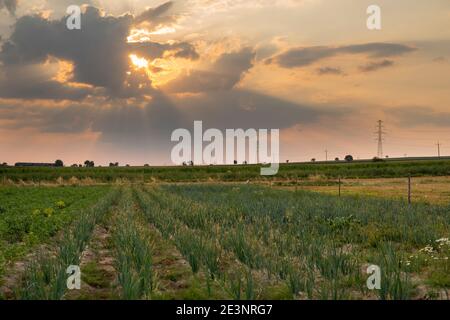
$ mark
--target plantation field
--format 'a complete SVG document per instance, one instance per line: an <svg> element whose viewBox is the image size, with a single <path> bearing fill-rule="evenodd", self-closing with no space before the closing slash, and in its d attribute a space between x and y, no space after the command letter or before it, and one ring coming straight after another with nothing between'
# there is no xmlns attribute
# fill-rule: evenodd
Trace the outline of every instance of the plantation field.
<svg viewBox="0 0 450 320"><path fill-rule="evenodd" d="M253 180L252 181L286 180L293 181L318 177L335 179L339 177L348 179L367 178L390 178L412 176L450 176L450 160L431 160L399 161L391 160L382 162L360 161L349 163L344 162L281 164L278 174L272 177L259 175L261 166L257 165L175 167L116 167L74 168L70 167L62 168L22 167L0 167L0 183L6 184L11 183L24 182L37 184L57 181L76 184L84 181L88 183L97 182L110 183L125 179L129 181L150 182L225 182Z"/></svg>
<svg viewBox="0 0 450 320"><path fill-rule="evenodd" d="M54 241L26 258L17 258L25 267L20 271L10 266L4 274L3 298L14 299L447 299L450 287L450 240L450 212L448 206L419 203L408 205L403 201L349 195L341 197L302 190L294 191L250 185L162 185L127 184L98 190L98 201L71 215L71 222ZM81 265L82 283L80 290L68 290L66 286L66 268L70 265ZM373 264L381 268L381 289L372 291L366 287L367 267ZM55 187L66 195L67 188ZM46 206L58 200L56 195ZM76 190L93 187L77 187ZM31 187L26 190L41 190Z"/></svg>
<svg viewBox="0 0 450 320"><path fill-rule="evenodd" d="M94 203L107 191L106 187L87 187L79 188L75 187L53 188L13 187L0 187L0 276L3 274L5 265L23 256L35 247L48 241L57 234L57 232L72 222L80 211Z"/></svg>

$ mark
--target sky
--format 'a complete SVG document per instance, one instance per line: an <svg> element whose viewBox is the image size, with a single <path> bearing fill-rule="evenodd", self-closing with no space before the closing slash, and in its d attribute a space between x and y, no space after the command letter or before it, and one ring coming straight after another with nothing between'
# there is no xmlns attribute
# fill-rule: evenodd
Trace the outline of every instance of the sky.
<svg viewBox="0 0 450 320"><path fill-rule="evenodd" d="M383 120L385 133L382 151L390 157L419 156L437 156L439 142L442 155L450 155L450 2L446 0L205 0L0 0L0 162L52 162L61 158L66 165L92 160L101 165L116 162L133 165L171 165L171 133L178 128L193 130L194 120L202 120L204 128L233 129L280 129L280 161L303 161L342 158L351 153L355 159L371 158L377 155L376 126L378 120ZM81 30L68 30L66 9L71 5L82 6ZM368 30L366 23L368 6L374 4L381 8L381 30Z"/></svg>

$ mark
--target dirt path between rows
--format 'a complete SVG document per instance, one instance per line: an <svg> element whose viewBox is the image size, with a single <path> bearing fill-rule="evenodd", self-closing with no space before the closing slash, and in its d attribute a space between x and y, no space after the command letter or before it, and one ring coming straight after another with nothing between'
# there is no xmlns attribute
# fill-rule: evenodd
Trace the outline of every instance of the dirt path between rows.
<svg viewBox="0 0 450 320"><path fill-rule="evenodd" d="M66 300L105 300L118 298L117 285L117 273L114 267L114 258L112 254L110 240L111 236L109 228L103 225L97 225L94 230L91 240L89 244L82 253L80 266L81 270L81 290L75 289L67 292L64 298Z"/></svg>

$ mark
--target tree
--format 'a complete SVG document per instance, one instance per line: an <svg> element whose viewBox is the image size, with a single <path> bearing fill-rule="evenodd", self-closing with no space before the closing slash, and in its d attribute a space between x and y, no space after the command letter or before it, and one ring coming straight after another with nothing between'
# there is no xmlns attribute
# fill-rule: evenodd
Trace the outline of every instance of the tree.
<svg viewBox="0 0 450 320"><path fill-rule="evenodd" d="M345 161L350 162L352 162L354 159L352 155L348 155L346 156L345 157Z"/></svg>
<svg viewBox="0 0 450 320"><path fill-rule="evenodd" d="M336 162L339 162L340 160L337 156L335 159Z"/></svg>
<svg viewBox="0 0 450 320"><path fill-rule="evenodd" d="M55 161L55 167L63 167L64 165L63 161L58 159L58 160Z"/></svg>
<svg viewBox="0 0 450 320"><path fill-rule="evenodd" d="M238 163L238 161L236 160L234 160L234 165L237 165Z"/></svg>
<svg viewBox="0 0 450 320"><path fill-rule="evenodd" d="M94 161L87 160L84 162L85 166L86 167L94 167L95 165Z"/></svg>
<svg viewBox="0 0 450 320"><path fill-rule="evenodd" d="M316 162L316 160L317 159L313 158L312 157L311 162Z"/></svg>
<svg viewBox="0 0 450 320"><path fill-rule="evenodd" d="M148 164L144 164L144 167L149 167L151 165Z"/></svg>

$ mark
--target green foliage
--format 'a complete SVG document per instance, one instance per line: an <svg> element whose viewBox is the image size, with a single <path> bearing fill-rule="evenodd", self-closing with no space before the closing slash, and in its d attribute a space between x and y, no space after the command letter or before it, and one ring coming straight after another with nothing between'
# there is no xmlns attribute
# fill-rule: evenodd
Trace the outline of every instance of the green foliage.
<svg viewBox="0 0 450 320"><path fill-rule="evenodd" d="M185 185L153 186L138 185L123 187L120 198L118 192L112 193L93 208L82 211L59 242L59 248L56 254L37 259L27 270L20 297L31 299L60 299L65 293L65 266L77 263L92 234L95 224L105 220L105 213L114 201L118 201L110 220L112 236L111 242L121 295L125 299L148 299L171 296L170 292L159 291L159 280L177 282L180 269L191 276L190 286L180 291L176 297L193 298L211 298L224 295L232 299L286 298L317 299L344 299L353 298L408 299L416 297L414 280L420 273L419 283L433 286L432 290L448 289L450 243L448 237L450 230L450 217L448 207L425 204L408 205L399 201L359 197L338 198L333 196L301 191L292 192L247 185ZM180 252L191 268L175 269L159 278L157 272L162 265L155 266L154 253L161 249L150 234L156 228L161 234L157 237ZM61 197L27 212L42 225L70 210L72 203L65 198ZM369 291L366 286L367 275L363 267L370 264L375 264L381 267L381 291ZM8 247L2 257L13 255L14 243L2 241L0 248ZM0 218L0 230L9 230L16 223L7 219ZM30 242L37 241L30 231L20 237ZM18 230L32 230L33 223L28 226L17 223ZM68 207L60 208L57 201L63 201ZM47 207L55 211L51 214L44 213ZM95 283L95 273L91 280Z"/></svg>
<svg viewBox="0 0 450 320"><path fill-rule="evenodd" d="M207 274L214 273L215 278L222 282L232 298L243 299L247 281L244 274L264 273L286 283L293 297L301 296L313 299L347 299L356 291L367 294L364 288L367 276L361 270L361 266L374 260L383 268L384 287L378 294L381 299L408 299L413 291L408 271L404 265L398 266L399 259L405 254L405 250L412 250L448 233L450 219L447 208L423 204L409 205L393 200L353 197L346 197L345 201L336 197L306 192L295 193L252 186L195 185L181 186L175 185L136 191L137 198L147 217L167 239L171 239L189 263L194 273L204 270ZM222 260L231 254L245 269L237 268L239 276L223 267ZM206 256L207 248L213 248L210 261ZM375 256L372 260L367 256Z"/></svg>
<svg viewBox="0 0 450 320"><path fill-rule="evenodd" d="M129 300L144 299L150 299L157 286L157 280L156 273L153 268L152 251L153 251L149 236L143 227L140 223L142 220L133 206L133 201L130 190L127 189L120 203L118 213L116 227L113 233L114 250L116 258L116 268L119 273L119 281L122 291L122 297Z"/></svg>
<svg viewBox="0 0 450 320"><path fill-rule="evenodd" d="M87 187L0 187L0 201L2 209L0 215L0 244L4 247L0 251L0 277L6 263L19 258L32 249L36 245L47 242L56 235L58 231L67 226L79 216L81 210L82 211L106 194L109 188L97 186L93 187Z"/></svg>
<svg viewBox="0 0 450 320"><path fill-rule="evenodd" d="M17 295L20 299L45 300L57 300L62 299L67 287L66 282L67 278L66 269L71 265L80 265L80 256L91 236L95 226L102 216L106 214L117 197L118 190L115 190L110 192L93 206L86 209L80 213L78 218L69 231L65 233L59 244L59 249L55 257L49 253L40 255L28 265L23 276L23 284L18 290Z"/></svg>

